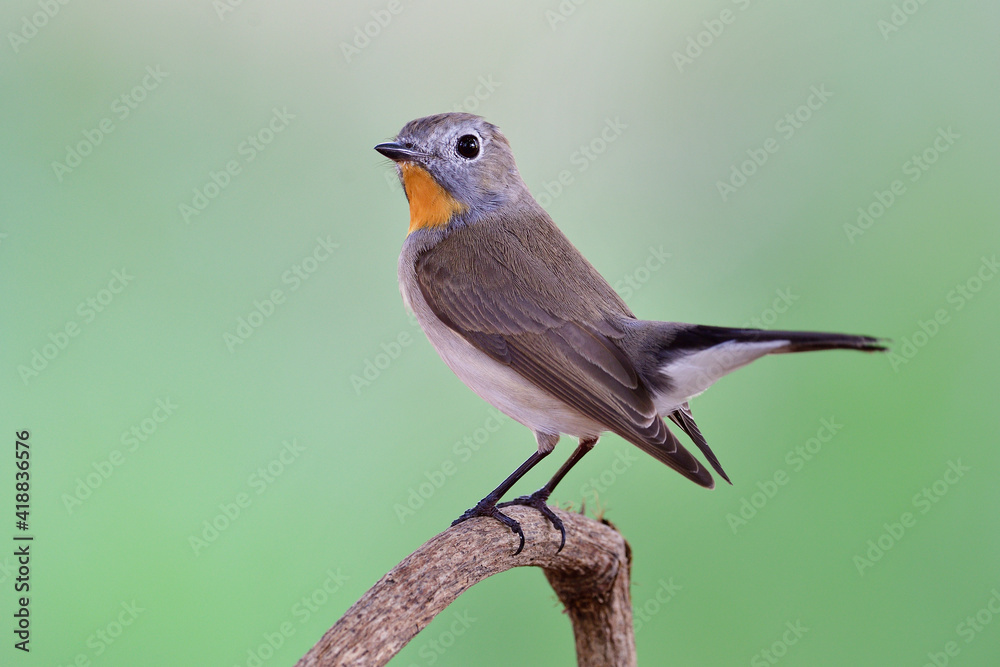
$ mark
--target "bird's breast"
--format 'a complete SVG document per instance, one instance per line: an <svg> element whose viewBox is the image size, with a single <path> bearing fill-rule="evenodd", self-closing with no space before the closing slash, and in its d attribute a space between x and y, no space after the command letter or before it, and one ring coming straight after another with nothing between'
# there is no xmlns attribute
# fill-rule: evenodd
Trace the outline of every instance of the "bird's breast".
<svg viewBox="0 0 1000 667"><path fill-rule="evenodd" d="M436 227L446 225L453 216L464 211L466 207L459 202L436 181L426 169L413 163L404 162L400 164L403 183L410 209L410 224L408 233L427 227Z"/></svg>
<svg viewBox="0 0 1000 667"><path fill-rule="evenodd" d="M551 434L563 433L579 437L595 437L606 431L606 427L586 417L560 400L533 384L508 366L497 361L477 348L439 319L426 301L420 289L414 269L416 257L412 244L406 243L400 257L399 268L399 283L404 302L413 313L428 339L446 365L475 393L505 414L536 432Z"/></svg>

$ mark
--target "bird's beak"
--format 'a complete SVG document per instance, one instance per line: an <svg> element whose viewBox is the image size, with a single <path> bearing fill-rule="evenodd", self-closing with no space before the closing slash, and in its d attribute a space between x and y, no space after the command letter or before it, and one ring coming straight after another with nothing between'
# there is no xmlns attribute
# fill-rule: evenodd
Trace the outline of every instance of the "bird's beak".
<svg viewBox="0 0 1000 667"><path fill-rule="evenodd" d="M394 161L399 162L419 161L420 158L425 157L424 153L407 147L395 142L387 142L376 145L374 148L377 152Z"/></svg>

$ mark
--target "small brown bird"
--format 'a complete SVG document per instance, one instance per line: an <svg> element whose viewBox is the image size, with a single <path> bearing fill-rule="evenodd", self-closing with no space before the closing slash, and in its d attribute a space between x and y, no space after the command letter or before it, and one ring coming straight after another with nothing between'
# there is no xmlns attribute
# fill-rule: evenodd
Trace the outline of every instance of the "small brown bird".
<svg viewBox="0 0 1000 667"><path fill-rule="evenodd" d="M614 432L701 486L713 488L713 476L666 427L665 416L687 434L719 475L730 481L692 417L688 402L724 375L768 354L833 349L884 351L878 338L848 334L746 329L639 320L605 280L560 231L530 193L519 174L508 141L495 126L472 114L445 112L406 123L394 141L377 145L374 149L395 162L409 203L411 224L399 258L398 275L402 296L440 356L456 375L483 399L533 431L538 449L500 485L453 523L481 516L500 520L521 538L516 554L525 546L521 525L499 509L514 503L538 508L562 534L561 549L566 540L564 525L545 503L558 483L607 431ZM552 451L562 433L577 437L580 445L549 481L535 493L498 505L499 501L520 478Z"/></svg>

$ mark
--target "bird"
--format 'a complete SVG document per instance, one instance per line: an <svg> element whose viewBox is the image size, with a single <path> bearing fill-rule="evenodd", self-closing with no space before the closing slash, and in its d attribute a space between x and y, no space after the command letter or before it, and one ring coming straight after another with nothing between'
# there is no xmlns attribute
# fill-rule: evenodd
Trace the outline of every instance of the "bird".
<svg viewBox="0 0 1000 667"><path fill-rule="evenodd" d="M411 120L393 139L373 148L394 163L409 205L410 221L398 262L398 278L402 299L445 364L477 395L533 432L538 448L496 488L452 523L486 516L505 524L520 540L515 555L523 550L526 538L519 523L501 510L514 504L537 508L561 535L559 550L566 544L566 527L546 503L556 486L605 433L615 433L703 488L714 488L712 472L683 446L666 424L666 418L686 434L721 478L732 484L692 416L689 401L725 375L765 355L835 349L886 351L882 338L851 334L736 328L638 319L619 295L562 232L532 195L519 174L510 144L498 127L477 115L452 111ZM517 481L551 452L563 433L578 439L577 448L546 484L532 494L500 502Z"/></svg>

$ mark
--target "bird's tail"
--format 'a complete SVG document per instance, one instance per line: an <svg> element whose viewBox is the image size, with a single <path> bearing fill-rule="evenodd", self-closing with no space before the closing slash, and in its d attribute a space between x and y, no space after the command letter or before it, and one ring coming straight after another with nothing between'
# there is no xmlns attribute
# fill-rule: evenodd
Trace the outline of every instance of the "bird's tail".
<svg viewBox="0 0 1000 667"><path fill-rule="evenodd" d="M789 331L733 328L703 325L681 325L668 343L670 349L697 351L715 347L724 343L747 344L767 344L784 343L773 346L767 353L780 353L838 349L851 349L870 352L887 350L884 339L869 336L837 333L800 331Z"/></svg>
<svg viewBox="0 0 1000 667"><path fill-rule="evenodd" d="M641 366L654 372L646 378L659 392L657 403L669 408L664 414L704 391L721 377L763 356L770 354L839 349L851 349L871 352L886 350L882 340L875 337L834 333L791 331L777 331L668 323L655 323L652 335L646 341L647 354L652 355Z"/></svg>
<svg viewBox="0 0 1000 667"><path fill-rule="evenodd" d="M835 333L792 331L778 331L667 323L656 323L659 327L646 348L652 356L643 366L655 370L654 377L648 378L653 386L667 385L666 389L676 400L677 405L702 392L721 377L763 356L770 354L839 349L850 349L870 352L887 350L882 340L875 337Z"/></svg>
<svg viewBox="0 0 1000 667"><path fill-rule="evenodd" d="M872 352L887 350L882 339L869 336L819 332L780 331L652 322L641 322L642 332L635 360L647 383L653 390L654 403L662 416L668 417L684 430L706 457L714 469L725 479L729 479L695 423L688 405L689 399L701 393L723 376L763 356L770 354L838 349L848 349Z"/></svg>

